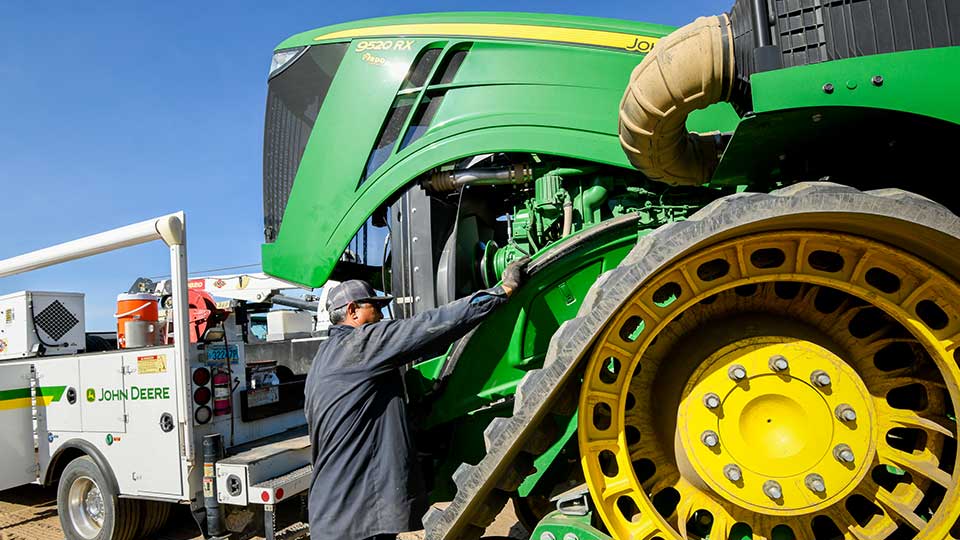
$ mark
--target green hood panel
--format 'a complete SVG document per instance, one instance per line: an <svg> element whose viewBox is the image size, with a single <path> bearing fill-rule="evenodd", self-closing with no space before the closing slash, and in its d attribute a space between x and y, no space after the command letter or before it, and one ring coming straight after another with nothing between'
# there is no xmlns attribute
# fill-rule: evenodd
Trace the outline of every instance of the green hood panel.
<svg viewBox="0 0 960 540"><path fill-rule="evenodd" d="M423 38L406 37L386 40L352 40L321 107L294 181L276 240L263 246L263 268L268 274L316 288L327 280L347 244L370 215L418 175L459 158L491 152L525 152L556 155L633 169L619 147L617 112L630 72L644 55L612 48L513 40L469 40L439 37ZM395 101L404 100L417 104L442 95L442 100L428 129L410 145L402 147L404 128L386 161L361 182L369 156ZM315 36L378 25L470 19L492 24L508 21L525 24L535 21L578 21L579 27L602 28L603 19L493 14L440 14L427 17L393 17L329 27L286 40L280 49L311 42ZM441 50L428 82L438 80L446 62L458 49L468 51L452 82L405 89L404 82L411 67L430 47ZM618 21L608 27L620 32L629 29L662 35L668 28ZM711 121L707 129L732 129L736 116L724 105L722 126ZM382 43L403 43L386 49Z"/></svg>

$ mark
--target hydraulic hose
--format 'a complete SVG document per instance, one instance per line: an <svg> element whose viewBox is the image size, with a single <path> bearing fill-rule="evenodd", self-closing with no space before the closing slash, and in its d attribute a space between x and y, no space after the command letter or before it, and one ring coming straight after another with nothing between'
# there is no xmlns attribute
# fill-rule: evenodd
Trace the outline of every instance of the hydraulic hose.
<svg viewBox="0 0 960 540"><path fill-rule="evenodd" d="M562 231L561 236L563 238L569 236L572 230L573 218L573 205L568 196L565 200L562 207L563 213Z"/></svg>
<svg viewBox="0 0 960 540"><path fill-rule="evenodd" d="M631 163L650 179L674 185L699 185L708 181L717 165L721 149L719 133L689 133L685 126L688 115L693 111L730 98L734 74L733 36L729 16L701 17L660 40L655 47L632 72L629 83L620 105L619 130L621 144Z"/></svg>

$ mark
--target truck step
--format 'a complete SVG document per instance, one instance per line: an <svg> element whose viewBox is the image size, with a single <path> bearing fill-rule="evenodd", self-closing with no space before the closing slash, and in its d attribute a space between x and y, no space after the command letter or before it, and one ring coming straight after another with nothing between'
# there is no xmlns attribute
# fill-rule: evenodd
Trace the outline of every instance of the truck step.
<svg viewBox="0 0 960 540"><path fill-rule="evenodd" d="M274 504L280 499L291 496L309 487L311 462L310 442L309 437L297 429L281 437L275 437L216 462L216 477L218 502L243 506L250 504ZM265 486L256 490L253 486Z"/></svg>
<svg viewBox="0 0 960 540"><path fill-rule="evenodd" d="M273 504L305 491L309 488L312 477L313 466L309 464L281 476L276 477L254 485L250 486L248 501L253 504Z"/></svg>

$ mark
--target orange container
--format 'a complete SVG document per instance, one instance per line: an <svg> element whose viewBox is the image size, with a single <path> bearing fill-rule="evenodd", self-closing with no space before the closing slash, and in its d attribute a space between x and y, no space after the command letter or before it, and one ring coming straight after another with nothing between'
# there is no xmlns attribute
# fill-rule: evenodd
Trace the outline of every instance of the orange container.
<svg viewBox="0 0 960 540"><path fill-rule="evenodd" d="M119 348L126 348L126 323L132 321L140 321L157 324L159 316L159 300L157 296L149 294L120 294L117 298L117 312L114 316L117 320L117 339Z"/></svg>

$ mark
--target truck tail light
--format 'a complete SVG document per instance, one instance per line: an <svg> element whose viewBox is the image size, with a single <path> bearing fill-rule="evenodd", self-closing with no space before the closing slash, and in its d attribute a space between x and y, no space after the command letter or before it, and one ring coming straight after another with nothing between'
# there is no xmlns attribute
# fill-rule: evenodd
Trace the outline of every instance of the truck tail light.
<svg viewBox="0 0 960 540"><path fill-rule="evenodd" d="M211 390L205 386L201 386L195 389L193 396L194 402L198 405L206 405L210 400L212 396Z"/></svg>
<svg viewBox="0 0 960 540"><path fill-rule="evenodd" d="M207 406L202 406L197 408L194 415L194 418L197 424L205 424L211 420L212 414L212 410Z"/></svg>
<svg viewBox="0 0 960 540"><path fill-rule="evenodd" d="M195 370L192 376L194 384L198 386L203 386L209 383L211 376L209 369L202 367Z"/></svg>

